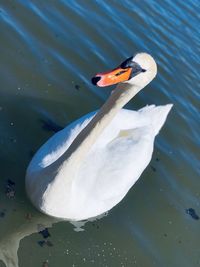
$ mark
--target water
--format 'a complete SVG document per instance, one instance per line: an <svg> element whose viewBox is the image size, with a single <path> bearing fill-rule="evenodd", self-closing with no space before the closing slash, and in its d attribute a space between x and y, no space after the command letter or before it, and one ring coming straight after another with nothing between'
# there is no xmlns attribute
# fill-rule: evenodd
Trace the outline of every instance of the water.
<svg viewBox="0 0 200 267"><path fill-rule="evenodd" d="M197 216L200 216L199 167L199 124L200 118L199 107L200 95L199 90L200 78L199 69L200 35L199 29L200 9L199 0L157 1L150 0L138 1L57 1L53 0L45 1L2 0L0 4L1 59L0 64L1 87L0 94L0 257L0 266L35 266L50 266L115 266L162 267L173 266L200 266L200 221ZM67 222L61 222L43 215L34 209L25 195L24 182L25 170L33 154L54 132L59 126L63 127L77 118L101 106L109 94L111 89L100 89L91 85L90 79L96 72L108 70L138 51L145 51L154 55L159 67L158 77L145 89L136 96L127 106L133 110L152 103L159 104L173 103L174 107L164 127L157 138L153 157L149 166L124 200L104 217L93 222L89 222L83 227L84 231L76 232L73 225ZM38 232L41 224L48 229L51 236L45 239ZM10 187L15 190L15 197L4 192ZM188 211L190 207L196 215Z"/></svg>

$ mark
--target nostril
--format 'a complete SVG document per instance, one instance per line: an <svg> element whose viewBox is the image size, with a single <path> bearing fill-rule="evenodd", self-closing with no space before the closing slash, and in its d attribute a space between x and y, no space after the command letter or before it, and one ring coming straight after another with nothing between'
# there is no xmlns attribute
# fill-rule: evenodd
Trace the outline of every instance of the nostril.
<svg viewBox="0 0 200 267"><path fill-rule="evenodd" d="M97 77L93 77L91 80L91 81L93 85L97 85L97 82L102 78L99 76L95 76Z"/></svg>

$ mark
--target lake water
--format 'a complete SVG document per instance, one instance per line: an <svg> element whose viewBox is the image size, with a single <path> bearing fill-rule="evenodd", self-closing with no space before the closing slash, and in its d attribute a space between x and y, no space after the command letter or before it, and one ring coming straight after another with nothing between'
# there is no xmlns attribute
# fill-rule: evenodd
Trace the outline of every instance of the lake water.
<svg viewBox="0 0 200 267"><path fill-rule="evenodd" d="M116 267L120 266L157 267L189 267L200 266L200 185L199 149L200 145L199 133L200 129L200 75L199 70L200 36L199 24L200 18L200 2L196 0L165 0L161 1L145 0L76 1L2 0L0 4L0 30L1 34L0 49L1 53L0 66L1 87L0 92L0 246L0 267L32 267L101 266ZM95 73L113 68L125 59L139 51L146 51L153 55L158 64L158 74L155 80L127 105L129 109L137 109L149 104L160 104L173 103L174 107L156 141L152 161L141 177L122 202L104 217L95 221L86 223L83 231L76 232L73 225L68 222L60 222L36 211L25 195L24 180L26 168L34 152L58 129L87 113L100 107L111 92L111 88L100 89L91 84L90 79Z"/></svg>

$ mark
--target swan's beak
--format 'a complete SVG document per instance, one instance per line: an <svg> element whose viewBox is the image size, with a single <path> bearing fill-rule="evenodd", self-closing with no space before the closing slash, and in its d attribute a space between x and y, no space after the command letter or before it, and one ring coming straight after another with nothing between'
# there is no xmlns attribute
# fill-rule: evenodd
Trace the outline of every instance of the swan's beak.
<svg viewBox="0 0 200 267"><path fill-rule="evenodd" d="M133 57L129 57L131 58L126 59L120 66L116 68L111 71L103 73L99 73L94 76L91 81L92 81L93 84L102 87L112 85L130 80L132 78L142 72L145 72L146 70L142 68L139 64L134 61L133 62Z"/></svg>
<svg viewBox="0 0 200 267"><path fill-rule="evenodd" d="M130 79L132 71L132 67L124 68L119 67L115 69L114 70L102 73L97 73L91 80L93 84L99 86L99 87L103 87L116 84L119 83L124 82Z"/></svg>

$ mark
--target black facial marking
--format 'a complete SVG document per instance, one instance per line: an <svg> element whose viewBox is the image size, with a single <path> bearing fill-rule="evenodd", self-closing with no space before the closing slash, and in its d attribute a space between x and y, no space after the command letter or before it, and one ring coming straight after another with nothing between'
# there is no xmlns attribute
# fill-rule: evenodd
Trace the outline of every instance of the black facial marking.
<svg viewBox="0 0 200 267"><path fill-rule="evenodd" d="M142 68L139 64L134 61L133 62L133 57L129 57L129 58L125 60L125 61L121 63L120 67L123 69L130 68L132 68L132 72L129 79L130 79L138 74L142 72L146 72L146 70Z"/></svg>
<svg viewBox="0 0 200 267"><path fill-rule="evenodd" d="M146 70L142 68L139 64L133 61L132 60L131 66L131 70L132 68L131 74L129 78L129 80L137 75L142 72L146 72Z"/></svg>
<svg viewBox="0 0 200 267"><path fill-rule="evenodd" d="M118 76L126 72L125 70L123 71L119 71L119 72L114 75L117 76Z"/></svg>
<svg viewBox="0 0 200 267"><path fill-rule="evenodd" d="M130 57L123 62L121 63L120 67L123 69L130 67L132 67L132 61L133 57L134 56Z"/></svg>
<svg viewBox="0 0 200 267"><path fill-rule="evenodd" d="M98 84L96 83L102 78L98 76L97 77L93 77L91 80L92 84L94 85Z"/></svg>
<svg viewBox="0 0 200 267"><path fill-rule="evenodd" d="M137 73L144 72L141 66L137 63L133 61L132 60L132 65L131 66L134 72Z"/></svg>

